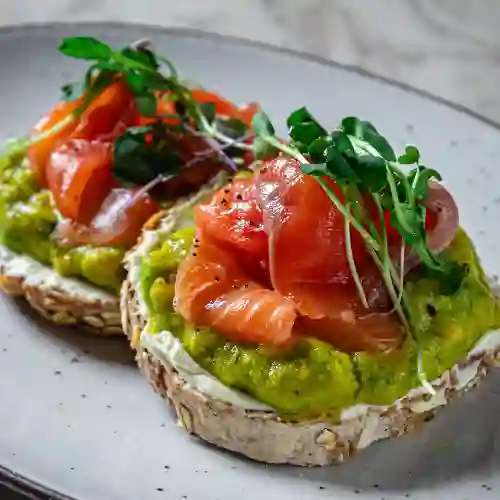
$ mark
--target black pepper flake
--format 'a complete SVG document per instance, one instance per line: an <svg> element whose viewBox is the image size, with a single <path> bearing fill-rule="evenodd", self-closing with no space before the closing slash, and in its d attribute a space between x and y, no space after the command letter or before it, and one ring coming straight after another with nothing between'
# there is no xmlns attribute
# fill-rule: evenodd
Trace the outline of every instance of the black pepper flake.
<svg viewBox="0 0 500 500"><path fill-rule="evenodd" d="M215 278L216 283L217 282L221 281L220 280L220 279L217 275Z"/></svg>
<svg viewBox="0 0 500 500"><path fill-rule="evenodd" d="M355 495L356 494L360 494L361 493L359 489L355 489L357 490L354 490Z"/></svg>
<svg viewBox="0 0 500 500"><path fill-rule="evenodd" d="M244 198L242 196L241 194L237 194L236 197L237 200L240 201Z"/></svg>
<svg viewBox="0 0 500 500"><path fill-rule="evenodd" d="M70 470L73 471L76 469L73 467L71 467Z"/></svg>
<svg viewBox="0 0 500 500"><path fill-rule="evenodd" d="M63 373L59 370L55 370L57 371L54 371L54 375L57 376L61 376L62 374Z"/></svg>
<svg viewBox="0 0 500 500"><path fill-rule="evenodd" d="M78 356L74 356L71 360L70 363L73 364L78 363L80 362L80 358Z"/></svg>
<svg viewBox="0 0 500 500"><path fill-rule="evenodd" d="M170 468L170 466L168 465L164 465L164 469L167 470L171 469Z"/></svg>
<svg viewBox="0 0 500 500"><path fill-rule="evenodd" d="M165 490L162 488L157 488L156 490L160 492L163 492Z"/></svg>
<svg viewBox="0 0 500 500"><path fill-rule="evenodd" d="M323 486L319 486L319 490L325 490L325 487Z"/></svg>
<svg viewBox="0 0 500 500"><path fill-rule="evenodd" d="M197 253L193 252L192 255L193 257L197 257Z"/></svg>
<svg viewBox="0 0 500 500"><path fill-rule="evenodd" d="M79 396L83 399L86 399L87 397L87 395L85 394L81 394L81 396Z"/></svg>
<svg viewBox="0 0 500 500"><path fill-rule="evenodd" d="M225 188L224 191L225 194L229 194L230 193L230 189L229 188Z"/></svg>
<svg viewBox="0 0 500 500"><path fill-rule="evenodd" d="M2 352L6 352L9 350L6 348L2 348Z"/></svg>
<svg viewBox="0 0 500 500"><path fill-rule="evenodd" d="M409 492L408 494L407 492L405 495L405 498L409 498L410 496Z"/></svg>
<svg viewBox="0 0 500 500"><path fill-rule="evenodd" d="M224 198L223 198L220 203L222 206L226 206L228 203L228 201Z"/></svg>
<svg viewBox="0 0 500 500"><path fill-rule="evenodd" d="M379 485L377 484L373 484L373 488L378 489L379 487Z"/></svg>

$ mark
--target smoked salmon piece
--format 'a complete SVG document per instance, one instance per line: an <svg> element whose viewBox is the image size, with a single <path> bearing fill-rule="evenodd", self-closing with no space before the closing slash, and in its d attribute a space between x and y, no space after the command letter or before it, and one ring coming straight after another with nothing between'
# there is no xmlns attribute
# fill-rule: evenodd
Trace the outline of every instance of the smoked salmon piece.
<svg viewBox="0 0 500 500"><path fill-rule="evenodd" d="M363 307L353 281L346 255L344 219L314 178L302 174L298 162L287 158L279 158L266 163L252 178L238 179L215 194L210 202L196 207L195 220L201 239L194 253L180 268L176 286L177 310L191 323L212 327L232 340L271 344L285 343L294 334L317 336L346 351L385 350L397 347L402 341L404 330L396 315L386 313L390 308L380 274L366 252L363 240L354 230L351 234L352 248L370 304L369 310ZM340 189L332 186L340 198Z"/></svg>
<svg viewBox="0 0 500 500"><path fill-rule="evenodd" d="M280 345L287 343L292 337L292 332L296 316L294 304L276 292L266 288L250 278L235 254L219 246L201 233L195 243L192 254L182 263L178 271L175 287L176 296L175 308L186 320L195 325L212 327L229 339L239 342L250 342L259 344Z"/></svg>
<svg viewBox="0 0 500 500"><path fill-rule="evenodd" d="M345 218L316 179L302 172L298 161L282 156L264 163L252 178L238 179L216 194L209 203L197 207L195 219L198 230L204 237L192 257L181 267L176 289L179 311L189 322L212 327L232 340L261 343L282 344L293 335L316 336L345 352L394 350L402 343L406 332L395 311L383 279L359 232L346 224ZM453 199L443 186L431 183L426 206L430 215L427 220L428 238L437 252L450 242L458 225L457 211ZM380 232L383 218L387 233L388 250L396 268L400 265L402 240L398 231L391 226L389 213L379 213L372 197L359 201L357 206ZM346 235L349 235L351 253L366 297L366 304L361 300L348 258ZM410 270L418 261L418 257L409 250L405 256L405 269ZM345 203L341 189L328 179L331 190L341 203Z"/></svg>

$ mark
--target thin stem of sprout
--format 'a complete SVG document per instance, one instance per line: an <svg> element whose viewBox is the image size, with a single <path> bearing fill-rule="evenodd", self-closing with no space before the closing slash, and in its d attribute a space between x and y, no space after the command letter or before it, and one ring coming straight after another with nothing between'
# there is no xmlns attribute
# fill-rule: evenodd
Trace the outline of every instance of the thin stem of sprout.
<svg viewBox="0 0 500 500"><path fill-rule="evenodd" d="M140 188L134 195L134 196L127 201L124 208L125 209L134 204L141 197L146 193L152 189L157 185L163 182L166 182L174 176L170 175L166 176L167 175L160 174L149 182Z"/></svg>
<svg viewBox="0 0 500 500"><path fill-rule="evenodd" d="M387 178L390 190L394 205L394 210L399 223L404 230L409 233L413 233L412 228L406 222L405 217L401 209L397 188L393 174L388 165L386 168L387 174Z"/></svg>
<svg viewBox="0 0 500 500"><path fill-rule="evenodd" d="M350 231L351 225L348 218L346 216L344 219L346 254L350 270L358 292L361 301L364 307L368 310L369 306L368 301L354 260L354 256L352 251L351 236ZM351 204L347 202L346 207L347 213L351 214Z"/></svg>
<svg viewBox="0 0 500 500"><path fill-rule="evenodd" d="M390 271L384 266L377 253L371 248L367 245L367 250L370 255L374 261L382 276L393 304L396 304L395 310L398 315L399 316L405 330L410 332L410 327L406 316L400 304L398 304L398 295L395 289L392 277Z"/></svg>
<svg viewBox="0 0 500 500"><path fill-rule="evenodd" d="M348 137L354 148L367 154L381 158L385 161L387 170L394 176L394 173L400 179L403 184L407 198L412 208L415 204L415 202L412 191L408 182L405 172L399 167L398 163L390 161L382 157L380 153L370 144L363 140L349 135Z"/></svg>
<svg viewBox="0 0 500 500"><path fill-rule="evenodd" d="M201 134L196 135L204 135L204 133L209 135L213 138L221 142L227 146L233 146L246 151L252 151L252 146L241 141L241 139L237 140L228 137L221 133L217 128L210 124L203 114L199 110L198 117L198 124L201 130Z"/></svg>
<svg viewBox="0 0 500 500"><path fill-rule="evenodd" d="M422 385L432 396L436 395L436 391L428 381L427 376L426 378L425 370L423 366L423 351L419 347L417 357L417 373L419 380Z"/></svg>

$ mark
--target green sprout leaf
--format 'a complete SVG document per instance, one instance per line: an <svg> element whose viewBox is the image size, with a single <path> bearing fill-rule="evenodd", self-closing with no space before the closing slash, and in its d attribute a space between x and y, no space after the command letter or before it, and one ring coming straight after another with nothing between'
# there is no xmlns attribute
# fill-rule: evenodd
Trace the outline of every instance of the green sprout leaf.
<svg viewBox="0 0 500 500"><path fill-rule="evenodd" d="M252 126L257 137L259 136L263 137L270 136L275 136L275 130L268 116L261 109L252 117Z"/></svg>
<svg viewBox="0 0 500 500"><path fill-rule="evenodd" d="M252 144L252 151L253 155L256 160L264 160L272 158L276 156L278 150L275 146L271 144L262 137L256 136Z"/></svg>
<svg viewBox="0 0 500 500"><path fill-rule="evenodd" d="M330 146L325 150L326 158L326 163L331 176L340 185L345 185L351 182L356 182L360 180L356 172L345 158L337 150L334 146Z"/></svg>
<svg viewBox="0 0 500 500"><path fill-rule="evenodd" d="M126 186L145 185L160 175L171 177L176 175L183 165L175 149L165 137L165 132L161 125L151 125L144 127L130 128L114 141L114 156L113 175L119 182Z"/></svg>
<svg viewBox="0 0 500 500"><path fill-rule="evenodd" d="M71 57L78 59L91 60L100 60L105 61L110 59L113 53L110 47L104 43L92 37L74 37L63 39L59 47L59 51L65 55Z"/></svg>
<svg viewBox="0 0 500 500"><path fill-rule="evenodd" d="M212 123L216 118L216 106L215 102L205 102L199 104L199 107L203 115L209 123Z"/></svg>
<svg viewBox="0 0 500 500"><path fill-rule="evenodd" d="M329 177L331 173L329 168L326 163L320 163L318 164L305 164L301 165L301 169L304 174L320 177L326 176Z"/></svg>
<svg viewBox="0 0 500 500"><path fill-rule="evenodd" d="M409 145L405 147L405 154L403 155L398 158L398 162L401 164L418 164L420 159L420 155L419 151L415 146Z"/></svg>
<svg viewBox="0 0 500 500"><path fill-rule="evenodd" d="M421 166L409 172L408 178L412 185L413 189L414 198L418 201L422 201L427 199L429 186L429 181L433 179L440 181L442 180L441 175L435 170Z"/></svg>
<svg viewBox="0 0 500 500"><path fill-rule="evenodd" d="M387 186L386 163L383 158L367 155L357 157L357 166L356 170L361 180L360 182L361 186L365 191L373 193L379 193Z"/></svg>
<svg viewBox="0 0 500 500"><path fill-rule="evenodd" d="M156 116L157 105L155 96L152 94L146 93L143 95L135 95L135 101L138 109L141 114L146 117L152 117Z"/></svg>
<svg viewBox="0 0 500 500"><path fill-rule="evenodd" d="M392 148L386 139L380 135L376 128L369 121L362 121L355 117L347 117L342 120L341 129L347 134L356 138L364 141L370 145L385 159L391 161L395 161L396 157Z"/></svg>
<svg viewBox="0 0 500 500"><path fill-rule="evenodd" d="M314 141L319 138L324 137L324 131L321 126L314 122L303 122L295 125L290 128L289 133L290 137L295 141L301 143L307 147L310 144Z"/></svg>

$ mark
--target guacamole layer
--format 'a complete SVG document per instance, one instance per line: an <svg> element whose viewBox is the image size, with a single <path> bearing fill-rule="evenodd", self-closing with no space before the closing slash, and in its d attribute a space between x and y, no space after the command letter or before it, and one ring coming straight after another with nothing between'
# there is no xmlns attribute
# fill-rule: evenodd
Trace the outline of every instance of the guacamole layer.
<svg viewBox="0 0 500 500"><path fill-rule="evenodd" d="M30 168L27 160L23 154L7 155L0 159L0 243L15 252L29 256L42 263L52 267L61 275L81 278L95 285L113 292L117 292L124 278L124 270L121 263L126 249L119 247L99 247L83 246L69 247L60 244L52 237L59 217L53 205L50 191L38 188L35 178L35 174Z"/></svg>
<svg viewBox="0 0 500 500"><path fill-rule="evenodd" d="M316 339L306 337L297 345L287 350L231 342L210 328L196 328L188 324L174 312L172 304L176 269L189 252L194 233L194 228L186 228L164 237L142 262L140 286L150 312L150 329L153 334L165 330L171 331L181 342L186 350L195 361L227 386L241 391L275 408L282 417L287 419L304 418L335 417L343 409L358 403L391 405L395 400L421 384L417 375L417 356L421 351L424 371L428 380L433 380L464 358L482 336L492 330L500 327L500 309L498 301L493 296L470 240L464 231L460 230L446 253L447 259L464 266L466 277L452 295L443 293L443 283L435 277L427 276L417 269L407 281L405 289L417 320L413 326L414 337L408 336L400 350L391 354L377 355L362 353L351 355L338 351L331 345Z"/></svg>

